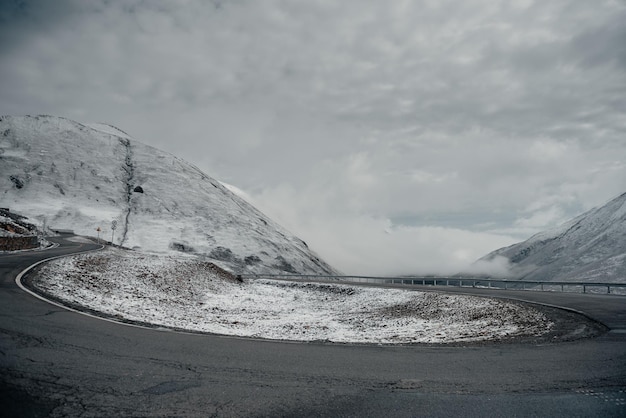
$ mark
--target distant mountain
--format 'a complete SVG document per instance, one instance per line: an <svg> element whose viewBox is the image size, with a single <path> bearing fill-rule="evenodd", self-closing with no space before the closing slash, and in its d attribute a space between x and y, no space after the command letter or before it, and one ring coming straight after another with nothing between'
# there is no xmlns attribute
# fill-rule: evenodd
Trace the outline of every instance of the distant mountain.
<svg viewBox="0 0 626 418"><path fill-rule="evenodd" d="M499 255L509 260L511 267L511 275L528 280L553 281L561 280L599 282L626 282L626 192L599 208L593 209L556 228L535 235L526 241L495 251L480 259L484 261L494 260Z"/></svg>
<svg viewBox="0 0 626 418"><path fill-rule="evenodd" d="M321 274L336 274L335 270L308 248L306 243L288 232L221 184L192 165L174 156L138 142L119 129L112 126L98 124L86 125L62 118L49 116L22 117L0 116L0 206L23 214L41 226L73 230L79 234L96 236L98 226L101 230L101 237L127 247L153 252L180 252L202 256L234 272L271 272ZM113 220L118 226L112 231Z"/></svg>

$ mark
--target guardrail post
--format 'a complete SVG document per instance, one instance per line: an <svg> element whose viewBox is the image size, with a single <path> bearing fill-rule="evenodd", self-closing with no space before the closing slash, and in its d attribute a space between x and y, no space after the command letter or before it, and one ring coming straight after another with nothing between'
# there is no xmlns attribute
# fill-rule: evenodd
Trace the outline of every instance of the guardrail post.
<svg viewBox="0 0 626 418"><path fill-rule="evenodd" d="M583 284L583 293L586 293L586 285Z"/></svg>
<svg viewBox="0 0 626 418"><path fill-rule="evenodd" d="M610 294L611 293L610 286L611 285L607 285L607 293Z"/></svg>

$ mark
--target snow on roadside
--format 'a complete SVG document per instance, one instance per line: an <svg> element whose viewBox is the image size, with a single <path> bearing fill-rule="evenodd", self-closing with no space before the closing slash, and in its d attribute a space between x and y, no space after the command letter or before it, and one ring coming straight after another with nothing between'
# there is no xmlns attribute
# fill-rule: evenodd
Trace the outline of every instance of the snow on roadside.
<svg viewBox="0 0 626 418"><path fill-rule="evenodd" d="M530 307L487 298L344 285L256 280L236 281L233 276L209 263L192 258L176 258L113 250L58 259L44 265L34 283L37 288L62 300L133 321L148 322L156 325L217 334L300 341L328 341L342 343L444 343L470 341L497 340L515 336L540 335L547 332L553 324L540 312Z"/></svg>

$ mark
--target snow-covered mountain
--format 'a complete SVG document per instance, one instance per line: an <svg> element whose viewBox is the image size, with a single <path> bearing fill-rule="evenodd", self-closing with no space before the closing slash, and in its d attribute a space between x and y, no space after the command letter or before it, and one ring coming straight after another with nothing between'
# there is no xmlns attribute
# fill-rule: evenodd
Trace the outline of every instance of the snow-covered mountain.
<svg viewBox="0 0 626 418"><path fill-rule="evenodd" d="M526 241L494 251L480 260L492 260L498 256L506 257L510 263L512 276L529 280L554 281L560 280L598 282L626 282L626 192L601 207L593 209L571 220L556 228L535 235Z"/></svg>
<svg viewBox="0 0 626 418"><path fill-rule="evenodd" d="M32 221L48 228L70 229L79 234L96 236L96 229L101 228L101 237L127 247L153 252L181 252L200 255L236 273L253 272L281 272L317 274L336 274L334 270L307 247L305 242L291 234L219 183L192 165L174 156L138 142L114 126L96 124L86 125L62 118L49 116L20 117L0 116L0 206L22 213ZM113 231L112 222L118 223Z"/></svg>

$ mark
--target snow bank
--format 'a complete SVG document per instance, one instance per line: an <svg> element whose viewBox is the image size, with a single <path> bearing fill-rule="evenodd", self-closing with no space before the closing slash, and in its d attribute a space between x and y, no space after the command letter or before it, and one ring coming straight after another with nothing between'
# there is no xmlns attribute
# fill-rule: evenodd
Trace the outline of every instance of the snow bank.
<svg viewBox="0 0 626 418"><path fill-rule="evenodd" d="M380 344L415 343L443 343L502 339L514 336L540 335L547 332L553 324L540 312L526 306L478 297L341 285L263 280L238 281L230 274L209 263L192 258L177 258L110 250L60 259L44 265L34 286L64 301L130 320L195 331L240 336L301 341L328 341L342 343L376 343Z"/></svg>

